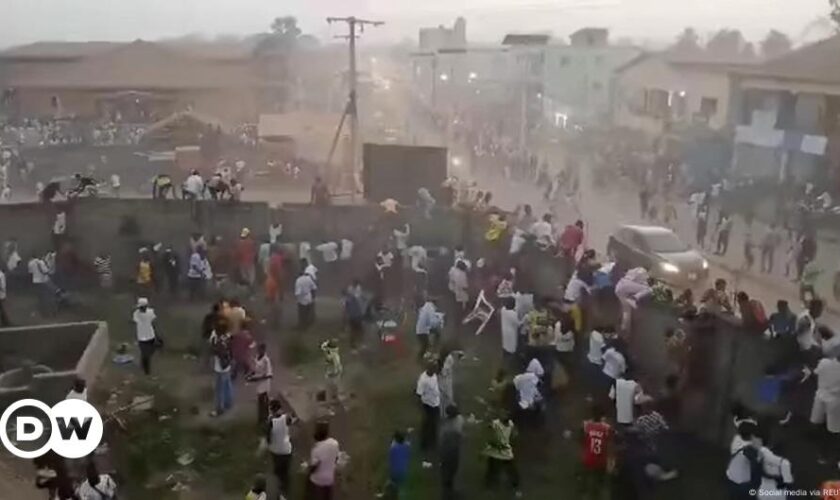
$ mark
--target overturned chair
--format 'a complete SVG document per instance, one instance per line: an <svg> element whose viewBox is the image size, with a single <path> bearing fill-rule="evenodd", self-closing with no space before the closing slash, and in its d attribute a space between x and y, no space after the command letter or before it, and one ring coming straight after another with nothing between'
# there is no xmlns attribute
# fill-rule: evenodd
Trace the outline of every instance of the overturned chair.
<svg viewBox="0 0 840 500"><path fill-rule="evenodd" d="M486 298L484 290L481 290L477 298L473 309L464 319L462 323L465 325L474 321L478 320L480 323L475 333L477 335L481 334L484 329L487 325L495 312L495 308Z"/></svg>

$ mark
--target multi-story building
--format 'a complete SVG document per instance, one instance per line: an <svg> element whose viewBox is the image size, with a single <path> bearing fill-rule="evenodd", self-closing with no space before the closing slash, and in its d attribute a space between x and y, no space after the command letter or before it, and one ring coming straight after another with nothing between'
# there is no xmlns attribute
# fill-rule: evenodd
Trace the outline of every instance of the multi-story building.
<svg viewBox="0 0 840 500"><path fill-rule="evenodd" d="M734 73L733 80L737 83L738 93L733 102L733 114L735 152L732 171L740 175L802 181L832 182L834 190L840 186L840 86L840 35L809 45L753 68L748 68Z"/></svg>
<svg viewBox="0 0 840 500"><path fill-rule="evenodd" d="M601 122L609 116L611 95L610 86L614 71L639 55L641 51L637 47L609 45L608 30L600 28L584 28L570 35L570 45L551 43L544 48L543 66L544 110L546 117L557 125L562 125L570 119L576 122Z"/></svg>

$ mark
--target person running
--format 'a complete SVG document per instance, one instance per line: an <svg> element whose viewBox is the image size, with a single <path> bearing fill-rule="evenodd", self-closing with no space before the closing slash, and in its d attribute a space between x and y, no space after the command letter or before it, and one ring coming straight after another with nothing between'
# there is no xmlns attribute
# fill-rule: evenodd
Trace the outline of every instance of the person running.
<svg viewBox="0 0 840 500"><path fill-rule="evenodd" d="M459 468L463 436L464 420L456 406L450 405L446 408L444 421L441 431L439 450L440 461L441 483L442 500L451 500L457 498L455 483L457 472Z"/></svg>
<svg viewBox="0 0 840 500"><path fill-rule="evenodd" d="M583 422L582 482L581 489L581 498L601 498L601 492L606 482L608 459L610 452L613 431L606 419L606 415L601 407L595 406L592 410L591 417Z"/></svg>
<svg viewBox="0 0 840 500"><path fill-rule="evenodd" d="M435 363L428 363L427 367L419 376L415 392L420 401L422 409L421 439L420 444L422 450L427 451L434 447L437 437L438 425L440 414L440 407L441 397Z"/></svg>
<svg viewBox="0 0 840 500"><path fill-rule="evenodd" d="M308 464L309 478L307 485L307 500L332 500L336 474L340 453L340 446L338 441L330 436L329 424L325 422L318 422L315 428L314 437L315 443L311 451Z"/></svg>
<svg viewBox="0 0 840 500"><path fill-rule="evenodd" d="M297 419L292 412L285 412L280 401L275 399L270 401L269 405L270 417L267 421L267 448L272 460L272 469L278 484L278 489L282 497L288 498L290 487L290 471L293 449L290 437L290 427L297 423Z"/></svg>
<svg viewBox="0 0 840 500"><path fill-rule="evenodd" d="M411 447L403 431L399 430L394 432L388 453L388 481L384 497L388 500L398 500L408 475L410 463L411 451Z"/></svg>
<svg viewBox="0 0 840 500"><path fill-rule="evenodd" d="M135 325L136 331L136 337L141 357L141 365L144 373L149 376L151 369L151 360L154 353L157 348L158 342L155 330L155 325L156 315L153 308L149 307L149 302L147 298L142 297L137 300L135 309L132 316L132 320Z"/></svg>
<svg viewBox="0 0 840 500"><path fill-rule="evenodd" d="M315 317L315 293L318 288L314 278L303 268L295 283L294 291L298 307L298 330L306 330L314 323Z"/></svg>
<svg viewBox="0 0 840 500"><path fill-rule="evenodd" d="M257 395L257 420L259 425L263 424L269 416L269 395L271 387L271 380L273 377L273 371L271 361L267 355L266 343L260 343L257 347L257 353L253 363L253 372L247 376L246 381L256 384L255 388Z"/></svg>
<svg viewBox="0 0 840 500"><path fill-rule="evenodd" d="M484 481L486 488L495 488L498 483L500 473L504 472L507 476L517 498L523 497L520 488L519 475L516 466L514 452L511 442L515 435L515 425L509 416L495 418L490 425L490 438L484 450L484 454L487 458L487 462Z"/></svg>

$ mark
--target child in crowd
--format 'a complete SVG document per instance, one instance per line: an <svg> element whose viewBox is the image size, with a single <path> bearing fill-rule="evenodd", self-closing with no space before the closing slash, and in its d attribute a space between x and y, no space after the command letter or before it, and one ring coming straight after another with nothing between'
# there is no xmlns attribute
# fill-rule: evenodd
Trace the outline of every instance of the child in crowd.
<svg viewBox="0 0 840 500"><path fill-rule="evenodd" d="M338 344L335 339L330 339L321 343L321 349L324 355L326 364L326 369L325 376L327 384L327 392L333 400L338 401L340 394L340 381L343 370Z"/></svg>

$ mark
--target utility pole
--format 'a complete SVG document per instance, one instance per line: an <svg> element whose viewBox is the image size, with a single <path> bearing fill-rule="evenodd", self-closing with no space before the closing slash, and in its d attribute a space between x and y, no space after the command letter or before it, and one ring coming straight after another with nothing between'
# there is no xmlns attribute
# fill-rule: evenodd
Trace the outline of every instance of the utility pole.
<svg viewBox="0 0 840 500"><path fill-rule="evenodd" d="M360 34L366 25L377 26L383 25L385 22L366 20L350 16L348 17L327 17L328 24L339 22L347 23L349 31L347 37L349 41L349 96L347 112L350 116L350 172L352 179L352 195L355 200L356 186L356 175L358 171L359 139L359 130L357 92L357 70L356 49L357 27Z"/></svg>

